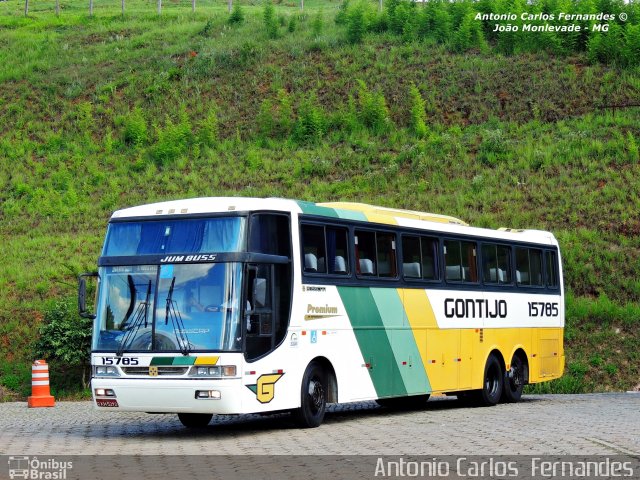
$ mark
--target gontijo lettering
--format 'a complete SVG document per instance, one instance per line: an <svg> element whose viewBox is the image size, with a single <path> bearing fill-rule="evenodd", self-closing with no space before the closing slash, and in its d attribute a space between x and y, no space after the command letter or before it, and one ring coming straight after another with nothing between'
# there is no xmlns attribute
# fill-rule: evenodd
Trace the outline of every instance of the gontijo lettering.
<svg viewBox="0 0 640 480"><path fill-rule="evenodd" d="M447 298L444 302L444 313L447 318L507 318L507 302L504 300L495 300L491 302L486 299L459 299Z"/></svg>

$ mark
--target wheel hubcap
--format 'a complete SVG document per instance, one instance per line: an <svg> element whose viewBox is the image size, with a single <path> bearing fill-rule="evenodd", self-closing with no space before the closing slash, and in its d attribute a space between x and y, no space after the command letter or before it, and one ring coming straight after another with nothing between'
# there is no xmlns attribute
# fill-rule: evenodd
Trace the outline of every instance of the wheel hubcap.
<svg viewBox="0 0 640 480"><path fill-rule="evenodd" d="M512 365L509 372L509 382L511 390L515 391L524 383L523 378L523 373L520 365L516 363L516 364Z"/></svg>
<svg viewBox="0 0 640 480"><path fill-rule="evenodd" d="M309 388L308 393L310 397L312 408L313 406L314 414L321 410L324 404L324 390L322 385L319 381L315 380L311 380L309 384Z"/></svg>
<svg viewBox="0 0 640 480"><path fill-rule="evenodd" d="M485 388L488 394L492 396L495 395L498 389L498 376L495 370L495 368L491 368L487 375L487 378L485 384Z"/></svg>

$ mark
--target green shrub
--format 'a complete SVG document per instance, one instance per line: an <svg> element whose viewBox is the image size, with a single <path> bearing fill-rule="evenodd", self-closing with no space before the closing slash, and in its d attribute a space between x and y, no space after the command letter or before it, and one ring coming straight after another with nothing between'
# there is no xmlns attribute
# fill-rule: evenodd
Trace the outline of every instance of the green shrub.
<svg viewBox="0 0 640 480"><path fill-rule="evenodd" d="M273 5L270 0L266 0L263 12L263 23L264 23L268 38L274 39L278 38L279 34L278 27L278 21L275 14L275 9Z"/></svg>
<svg viewBox="0 0 640 480"><path fill-rule="evenodd" d="M415 2L406 0L389 0L386 5L386 15L388 18L389 29L394 33L398 35L402 35L406 40L410 40L417 29L417 24L418 16Z"/></svg>
<svg viewBox="0 0 640 480"><path fill-rule="evenodd" d="M474 48L482 51L486 50L487 46L480 22L476 21L472 12L464 16L458 29L454 34L451 47L456 52L461 53Z"/></svg>
<svg viewBox="0 0 640 480"><path fill-rule="evenodd" d="M209 147L212 147L217 144L219 135L217 111L215 104L213 104L209 110L206 116L198 125L198 130L197 139L199 144Z"/></svg>
<svg viewBox="0 0 640 480"><path fill-rule="evenodd" d="M575 377L579 377L581 378L585 376L589 369L588 366L580 362L576 361L568 364L567 369L569 373Z"/></svg>
<svg viewBox="0 0 640 480"><path fill-rule="evenodd" d="M336 25L346 25L348 17L348 13L350 6L350 0L344 0L338 9L338 13L336 14L335 21Z"/></svg>
<svg viewBox="0 0 640 480"><path fill-rule="evenodd" d="M412 84L409 92L411 105L410 110L411 117L410 122L410 127L415 134L420 137L424 137L428 131L426 124L425 102L415 84Z"/></svg>
<svg viewBox="0 0 640 480"><path fill-rule="evenodd" d="M636 66L640 65L640 24L634 25L630 24L626 26L624 34L624 46L622 47L621 58L624 66Z"/></svg>
<svg viewBox="0 0 640 480"><path fill-rule="evenodd" d="M291 132L293 120L292 106L290 97L284 89L280 89L278 92L277 104L269 99L264 99L260 106L260 109L256 120L258 128L259 135L263 137L284 138L288 137Z"/></svg>
<svg viewBox="0 0 640 480"><path fill-rule="evenodd" d="M294 128L293 136L295 141L302 143L310 143L315 142L321 139L326 131L327 122L324 112L319 104L316 95L312 94L304 99L299 106L297 118Z"/></svg>
<svg viewBox="0 0 640 480"><path fill-rule="evenodd" d="M295 31L297 27L296 17L292 15L289 19L288 25L287 28L288 32L291 33L295 32Z"/></svg>
<svg viewBox="0 0 640 480"><path fill-rule="evenodd" d="M360 2L348 10L346 19L347 31L347 39L350 43L355 44L361 43L367 30L367 26L365 6L362 2Z"/></svg>
<svg viewBox="0 0 640 480"><path fill-rule="evenodd" d="M588 386L582 377L578 378L570 374L566 374L558 379L548 382L544 382L525 386L525 394L577 394L584 393L589 390Z"/></svg>
<svg viewBox="0 0 640 480"><path fill-rule="evenodd" d="M257 123L258 131L259 135L266 137L270 137L274 135L275 129L275 121L273 111L273 105L272 101L268 99L265 99L261 102L258 114L256 119Z"/></svg>
<svg viewBox="0 0 640 480"><path fill-rule="evenodd" d="M366 127L374 133L379 134L387 131L390 126L390 118L384 95L380 92L371 92L363 80L358 80L358 105L359 109L358 114L360 122Z"/></svg>
<svg viewBox="0 0 640 480"><path fill-rule="evenodd" d="M167 117L164 127L156 126L156 133L157 139L155 144L151 150L151 157L160 165L165 165L175 161L186 153L193 140L193 135L191 125L185 109L183 108L180 113L179 121L175 124L170 117Z"/></svg>
<svg viewBox="0 0 640 480"><path fill-rule="evenodd" d="M200 32L200 35L207 37L208 37L212 36L215 32L215 23L213 19L208 19L203 28Z"/></svg>
<svg viewBox="0 0 640 480"><path fill-rule="evenodd" d="M236 25L241 24L244 22L244 14L243 10L241 6L237 1L234 5L234 6L233 10L229 17L228 22L228 23L233 25L236 24Z"/></svg>
<svg viewBox="0 0 640 480"><path fill-rule="evenodd" d="M323 15L322 10L319 10L315 15L313 19L311 27L312 27L312 34L314 38L317 38L321 36L323 27Z"/></svg>
<svg viewBox="0 0 640 480"><path fill-rule="evenodd" d="M91 129L94 123L93 111L93 107L91 103L87 102L80 102L77 106L76 114L75 125L79 133L87 138L90 135Z"/></svg>
<svg viewBox="0 0 640 480"><path fill-rule="evenodd" d="M46 307L44 311L44 319L39 328L39 337L36 343L35 350L36 355L55 362L58 370L82 371L81 378L77 378L77 382L85 388L90 362L90 348L92 320L79 317L75 297L51 302Z"/></svg>
<svg viewBox="0 0 640 480"><path fill-rule="evenodd" d="M142 146L148 141L147 132L147 124L142 108L136 107L126 115L120 117L116 123L122 127L122 136L125 143L134 146Z"/></svg>

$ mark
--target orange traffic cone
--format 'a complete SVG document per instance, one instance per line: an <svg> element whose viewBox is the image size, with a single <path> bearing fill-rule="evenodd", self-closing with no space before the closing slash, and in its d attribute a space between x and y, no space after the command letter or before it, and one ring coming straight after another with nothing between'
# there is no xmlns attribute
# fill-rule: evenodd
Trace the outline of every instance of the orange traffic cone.
<svg viewBox="0 0 640 480"><path fill-rule="evenodd" d="M32 366L32 396L28 397L28 408L41 407L53 407L55 403L54 397L50 395L49 376L48 366L45 360L36 360Z"/></svg>

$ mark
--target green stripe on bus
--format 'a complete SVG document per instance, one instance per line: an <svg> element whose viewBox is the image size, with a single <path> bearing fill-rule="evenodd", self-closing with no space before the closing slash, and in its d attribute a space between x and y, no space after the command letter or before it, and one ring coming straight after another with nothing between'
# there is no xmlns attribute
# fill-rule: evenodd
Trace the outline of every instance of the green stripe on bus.
<svg viewBox="0 0 640 480"><path fill-rule="evenodd" d="M175 357L153 357L150 364L152 366L159 366L172 365L173 363L173 358Z"/></svg>
<svg viewBox="0 0 640 480"><path fill-rule="evenodd" d="M317 215L335 218L347 219L361 221L368 221L364 213L350 210L338 209L316 205L315 203L303 201L296 201L304 214Z"/></svg>
<svg viewBox="0 0 640 480"><path fill-rule="evenodd" d="M326 207L317 206L315 203L303 201L297 201L304 214L317 215L331 217L336 218L339 216L334 209Z"/></svg>
<svg viewBox="0 0 640 480"><path fill-rule="evenodd" d="M404 312L404 307L396 289L390 288L372 288L371 292L386 330L390 344L406 390L407 394L421 394L430 393L431 389L421 357L415 339L413 332Z"/></svg>
<svg viewBox="0 0 640 480"><path fill-rule="evenodd" d="M379 312L370 289L365 287L338 287L338 291L348 314L357 341L365 362L370 364L369 373L378 397L385 397L407 394L397 363Z"/></svg>
<svg viewBox="0 0 640 480"><path fill-rule="evenodd" d="M195 362L197 357L193 357L184 356L180 357L175 357L174 356L172 365L193 365Z"/></svg>
<svg viewBox="0 0 640 480"><path fill-rule="evenodd" d="M335 209L336 213L337 213L339 218L343 219L347 219L361 221L368 221L364 213L355 211L339 209Z"/></svg>
<svg viewBox="0 0 640 480"><path fill-rule="evenodd" d="M150 366L156 366L179 365L193 365L195 362L197 357L186 357L183 356L179 357L153 357L150 363Z"/></svg>

